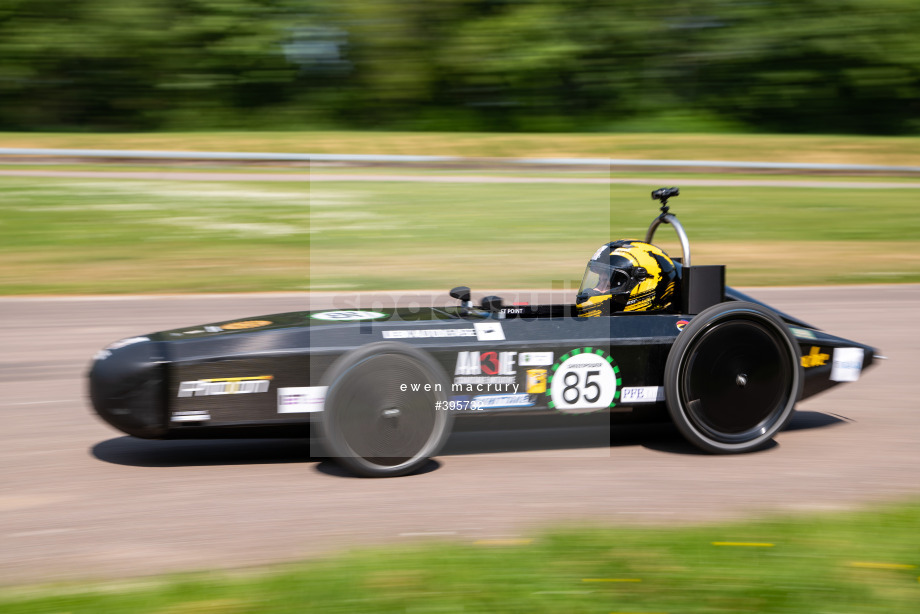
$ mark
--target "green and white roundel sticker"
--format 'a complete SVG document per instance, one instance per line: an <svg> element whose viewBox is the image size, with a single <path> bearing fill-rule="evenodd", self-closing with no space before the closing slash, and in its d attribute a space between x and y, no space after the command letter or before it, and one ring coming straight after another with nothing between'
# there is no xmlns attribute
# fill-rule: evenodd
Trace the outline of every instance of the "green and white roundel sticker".
<svg viewBox="0 0 920 614"><path fill-rule="evenodd" d="M564 413L587 413L614 406L619 399L622 382L619 368L610 355L601 349L587 347L575 349L561 356L552 367L551 374L547 377L548 388L546 392L548 407Z"/></svg>

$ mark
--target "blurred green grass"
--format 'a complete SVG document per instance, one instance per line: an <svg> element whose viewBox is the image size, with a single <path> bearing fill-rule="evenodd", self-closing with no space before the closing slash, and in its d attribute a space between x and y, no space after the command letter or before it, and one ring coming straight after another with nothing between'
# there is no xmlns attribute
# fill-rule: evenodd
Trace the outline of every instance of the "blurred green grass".
<svg viewBox="0 0 920 614"><path fill-rule="evenodd" d="M26 171L23 176L35 171L43 173L58 171L106 172L119 173L229 173L257 176L253 179L259 181L263 176L314 174L324 176L345 176L360 175L447 177L454 179L465 177L526 177L563 178L571 180L612 178L633 181L641 179L667 182L676 177L697 180L714 180L771 182L790 181L816 183L901 183L913 185L920 182L920 176L875 173L842 177L836 174L782 174L778 172L760 173L755 172L681 171L618 170L612 173L597 166L583 170L575 167L494 165L442 168L427 166L366 166L331 163L317 163L313 165L306 163L270 163L190 162L158 163L151 162L61 163L16 162L4 164L0 158L0 170L13 174L17 171Z"/></svg>
<svg viewBox="0 0 920 614"><path fill-rule="evenodd" d="M354 551L315 561L238 571L162 576L127 582L0 588L0 609L6 614L66 612L76 614L209 612L213 614L321 612L325 613L486 612L556 613L561 612L624 612L715 613L719 612L895 614L915 612L920 598L920 556L915 537L920 529L920 501L853 512L814 515L692 527L616 528L587 526L549 530L529 540L415 543Z"/></svg>
<svg viewBox="0 0 920 614"><path fill-rule="evenodd" d="M889 137L838 135L622 133L589 134L583 133L556 134L360 131L241 131L206 132L183 132L79 134L75 133L28 133L0 132L0 148L64 148L199 151L378 154L516 158L577 157L640 159L759 161L920 166L920 137Z"/></svg>
<svg viewBox="0 0 920 614"><path fill-rule="evenodd" d="M0 181L0 294L141 293L321 290L444 289L463 283L479 288L550 288L575 283L596 247L614 238L642 238L657 209L647 194L661 181L649 178L649 185L360 182L339 181L299 183L2 177ZM822 284L920 281L920 212L909 204L916 190L756 187L689 187L671 204L690 235L694 264L727 264L730 285ZM674 256L680 253L673 231L663 226L655 238Z"/></svg>

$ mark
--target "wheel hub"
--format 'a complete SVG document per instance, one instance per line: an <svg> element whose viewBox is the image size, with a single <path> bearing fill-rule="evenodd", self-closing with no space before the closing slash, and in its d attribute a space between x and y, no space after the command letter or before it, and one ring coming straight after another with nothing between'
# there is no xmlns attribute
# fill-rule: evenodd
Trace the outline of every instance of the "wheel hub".
<svg viewBox="0 0 920 614"><path fill-rule="evenodd" d="M686 378L683 391L688 403L687 407L694 422L711 436L724 441L743 440L752 436L784 403L784 396L793 372L784 365L783 348L776 334L761 323L742 320L729 320L710 328L693 346L684 371Z"/></svg>

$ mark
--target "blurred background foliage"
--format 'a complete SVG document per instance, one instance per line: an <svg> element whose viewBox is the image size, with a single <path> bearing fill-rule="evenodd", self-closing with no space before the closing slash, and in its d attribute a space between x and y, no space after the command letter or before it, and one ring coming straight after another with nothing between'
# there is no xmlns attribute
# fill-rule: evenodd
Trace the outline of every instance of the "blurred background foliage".
<svg viewBox="0 0 920 614"><path fill-rule="evenodd" d="M920 10L915 0L433 0L420 3L401 0L74 0L0 0L0 131L72 131L354 128L358 129L488 131L704 131L920 134Z"/></svg>

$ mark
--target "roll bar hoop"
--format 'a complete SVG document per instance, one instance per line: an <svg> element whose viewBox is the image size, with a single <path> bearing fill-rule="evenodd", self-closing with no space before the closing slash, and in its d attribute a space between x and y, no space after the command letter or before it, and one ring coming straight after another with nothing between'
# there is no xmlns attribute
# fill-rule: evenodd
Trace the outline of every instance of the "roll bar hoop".
<svg viewBox="0 0 920 614"><path fill-rule="evenodd" d="M673 226L677 234L680 241L682 252L681 262L683 266L689 267L691 265L689 240L682 226L674 214L669 213L669 208L667 204L668 199L679 195L679 188L675 187L669 188L661 188L652 192L651 196L653 200L657 200L661 202L661 214L654 219L647 232L645 240L646 243L651 243L656 230L660 224L669 224Z"/></svg>

